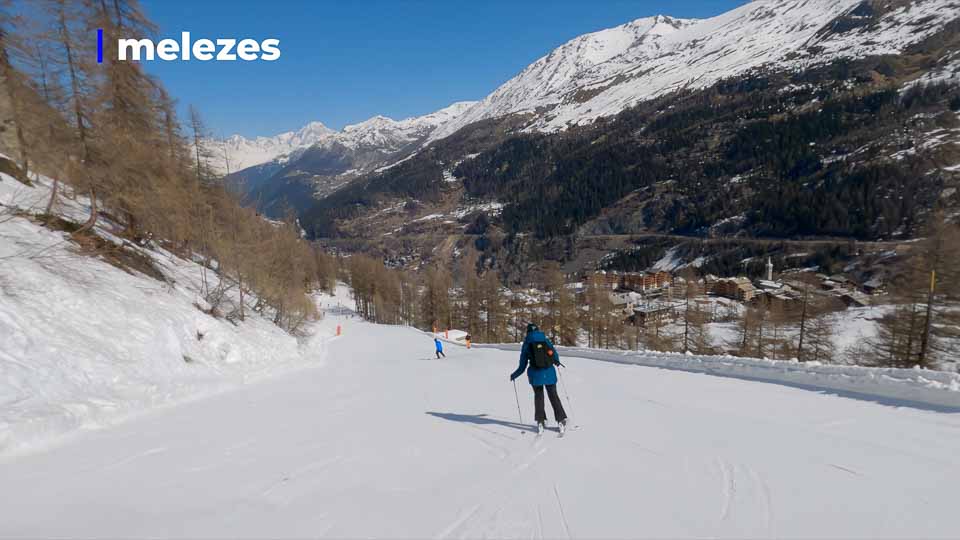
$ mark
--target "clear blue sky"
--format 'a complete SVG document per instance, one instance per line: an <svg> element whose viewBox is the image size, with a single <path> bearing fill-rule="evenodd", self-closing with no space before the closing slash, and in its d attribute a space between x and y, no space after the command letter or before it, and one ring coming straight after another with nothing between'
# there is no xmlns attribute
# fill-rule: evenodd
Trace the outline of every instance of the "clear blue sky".
<svg viewBox="0 0 960 540"><path fill-rule="evenodd" d="M160 26L159 37L177 37L181 31L190 31L193 37L279 38L282 57L276 62L148 62L147 70L159 76L184 109L189 104L197 105L216 134L269 135L298 128L316 119L335 129L380 114L398 119L428 113L456 101L480 99L545 53L577 35L624 23L637 18L659 14L681 17L709 17L743 4L746 0L488 0L467 2L459 0L202 0L140 0L148 15Z"/></svg>

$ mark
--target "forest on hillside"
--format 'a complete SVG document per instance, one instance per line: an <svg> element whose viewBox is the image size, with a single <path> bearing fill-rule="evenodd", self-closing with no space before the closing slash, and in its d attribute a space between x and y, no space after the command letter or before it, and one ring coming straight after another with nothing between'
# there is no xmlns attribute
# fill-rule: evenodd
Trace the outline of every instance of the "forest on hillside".
<svg viewBox="0 0 960 540"><path fill-rule="evenodd" d="M512 202L502 215L504 229L514 232L528 231L545 238L570 234L631 192L640 191L644 225L654 231L703 236L712 225L731 216L744 215L742 231L750 236L780 238L818 236L846 237L865 240L907 237L916 232L919 220L937 201L945 178L930 173L932 159L925 155L911 155L898 159L884 159L905 125L920 134L924 128L955 128L958 122L951 108L960 96L960 90L949 85L916 86L902 95L893 87L867 88L858 93L812 87L783 91L792 81L775 86L765 77L721 85L697 94L642 105L596 127L559 136L520 135L458 166L468 195ZM612 230L617 234L637 231Z"/></svg>

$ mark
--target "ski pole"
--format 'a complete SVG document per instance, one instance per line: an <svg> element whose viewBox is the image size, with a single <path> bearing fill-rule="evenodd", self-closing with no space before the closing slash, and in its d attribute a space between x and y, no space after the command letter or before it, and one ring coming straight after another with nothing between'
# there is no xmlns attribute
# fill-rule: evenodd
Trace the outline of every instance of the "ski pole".
<svg viewBox="0 0 960 540"><path fill-rule="evenodd" d="M520 424L523 424L521 408L520 406L517 388L515 380L514 379L513 384L515 391L515 396L518 409L518 415L520 420Z"/></svg>
<svg viewBox="0 0 960 540"><path fill-rule="evenodd" d="M570 398L567 386L563 381L563 377L560 375L561 371L560 369L556 369L560 384L564 392L564 395L567 401L569 411L571 416L575 416L572 409L572 402Z"/></svg>

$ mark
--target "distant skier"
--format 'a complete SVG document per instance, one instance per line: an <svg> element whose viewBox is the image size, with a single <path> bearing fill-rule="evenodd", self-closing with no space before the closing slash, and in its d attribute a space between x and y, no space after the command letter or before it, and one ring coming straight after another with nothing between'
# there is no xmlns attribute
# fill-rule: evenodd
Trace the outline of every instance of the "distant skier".
<svg viewBox="0 0 960 540"><path fill-rule="evenodd" d="M443 351L443 346L441 340L435 336L435 338L436 358L439 359L442 357L445 358L445 355Z"/></svg>
<svg viewBox="0 0 960 540"><path fill-rule="evenodd" d="M560 365L559 356L551 342L535 324L527 324L527 333L521 351L518 369L510 375L510 380L514 382L526 369L529 381L535 393L535 418L539 433L544 432L546 421L546 414L544 404L544 388L545 386L561 435L565 432L567 417L557 392L557 375L555 366Z"/></svg>

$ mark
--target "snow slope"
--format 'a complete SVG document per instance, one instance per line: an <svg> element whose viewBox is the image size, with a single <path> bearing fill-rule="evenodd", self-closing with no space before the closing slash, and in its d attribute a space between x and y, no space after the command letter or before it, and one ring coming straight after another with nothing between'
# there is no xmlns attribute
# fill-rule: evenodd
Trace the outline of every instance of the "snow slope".
<svg viewBox="0 0 960 540"><path fill-rule="evenodd" d="M875 9L890 10L878 14L877 24L856 25L869 20L870 14L862 14L861 0L755 0L715 17L701 20L684 20L661 16L639 19L625 25L575 38L529 66L454 121L437 130L431 138L440 139L475 121L517 113L537 112L529 128L552 132L615 114L639 102L683 88L704 88L722 79L761 69L798 69L844 57L856 58L877 54L895 54L939 30L960 16L960 0L910 0L893 5L874 3ZM847 16L846 25L834 24L839 16Z"/></svg>
<svg viewBox="0 0 960 540"><path fill-rule="evenodd" d="M340 318L345 334L329 344L325 367L278 377L210 398L148 415L114 428L88 432L60 448L0 463L1 537L392 537L476 538L480 537L591 538L684 537L955 537L955 489L960 477L960 414L905 407L779 385L565 356L561 392L576 428L561 440L551 430L538 439L531 431L531 392L525 383L518 384L524 419L521 423L508 374L516 365L516 352L447 346L447 360L433 360L430 336L407 328L378 326Z"/></svg>
<svg viewBox="0 0 960 540"><path fill-rule="evenodd" d="M24 217L14 217L8 211L12 206L32 214L44 210L49 193L49 179L39 178L37 187L29 188L0 173L0 456L31 451L76 431L113 424L147 410L228 389L271 374L322 363L325 339L334 333L321 323L313 329L313 337L299 341L254 312L238 325L208 315L193 305L204 303L200 296L201 266L175 256L160 248L144 249L126 243L128 247L149 256L168 279L166 283L136 272L128 273L99 259L79 254L64 232L53 232ZM88 210L82 197L76 201L62 198L59 213L81 223ZM117 244L124 242L111 233L109 222L102 218L98 234Z"/></svg>

